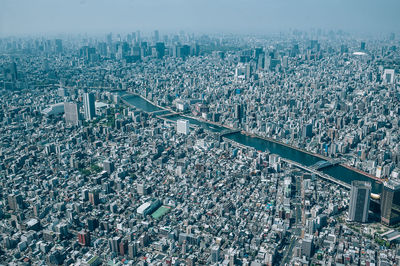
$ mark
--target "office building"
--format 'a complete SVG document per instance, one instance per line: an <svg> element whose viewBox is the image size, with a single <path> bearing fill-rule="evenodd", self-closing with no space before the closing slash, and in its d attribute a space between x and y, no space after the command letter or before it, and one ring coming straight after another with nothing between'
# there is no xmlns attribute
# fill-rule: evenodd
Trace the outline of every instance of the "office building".
<svg viewBox="0 0 400 266"><path fill-rule="evenodd" d="M302 134L303 138L311 138L312 136L312 124L307 124L303 126L303 130Z"/></svg>
<svg viewBox="0 0 400 266"><path fill-rule="evenodd" d="M86 231L83 231L83 230L78 233L78 241L80 245L85 246L90 246L90 233Z"/></svg>
<svg viewBox="0 0 400 266"><path fill-rule="evenodd" d="M14 62L9 64L7 65L9 66L4 67L3 71L4 79L7 81L11 82L15 82L18 78L16 63Z"/></svg>
<svg viewBox="0 0 400 266"><path fill-rule="evenodd" d="M23 200L21 195L17 194L19 195L14 194L10 194L9 196L8 194L8 204L9 208L15 211L21 208L23 204Z"/></svg>
<svg viewBox="0 0 400 266"><path fill-rule="evenodd" d="M236 104L238 105L235 105L235 118L239 120L240 121L242 117L242 106L240 104Z"/></svg>
<svg viewBox="0 0 400 266"><path fill-rule="evenodd" d="M364 51L366 47L366 44L363 40L360 44L360 50L363 51Z"/></svg>
<svg viewBox="0 0 400 266"><path fill-rule="evenodd" d="M92 205L96 205L99 204L99 192L97 191L92 191L94 192L90 192L89 195L89 201L90 201Z"/></svg>
<svg viewBox="0 0 400 266"><path fill-rule="evenodd" d="M177 120L177 133L185 134L185 135L189 134L189 121L184 119L181 119Z"/></svg>
<svg viewBox="0 0 400 266"><path fill-rule="evenodd" d="M126 254L127 254L128 250L128 241L125 239L123 239L119 244L119 254L123 256Z"/></svg>
<svg viewBox="0 0 400 266"><path fill-rule="evenodd" d="M368 214L370 202L371 184L370 182L360 181L352 181L351 187L350 200L348 217L350 221L364 223L368 221Z"/></svg>
<svg viewBox="0 0 400 266"><path fill-rule="evenodd" d="M62 53L63 51L62 40L60 39L56 39L55 42L55 49L56 53Z"/></svg>
<svg viewBox="0 0 400 266"><path fill-rule="evenodd" d="M384 186L382 191L381 200L381 222L387 225L392 225L396 224L400 222L400 182L392 180L384 183Z"/></svg>
<svg viewBox="0 0 400 266"><path fill-rule="evenodd" d="M313 236L311 235L305 235L304 239L302 241L301 252L302 250L302 255L307 256L305 257L310 258L312 257L314 253L314 249Z"/></svg>
<svg viewBox="0 0 400 266"><path fill-rule="evenodd" d="M110 248L113 253L118 254L119 252L119 245L121 241L121 237L117 236L116 236L111 239L110 238L109 244L110 242Z"/></svg>
<svg viewBox="0 0 400 266"><path fill-rule="evenodd" d="M160 31L156 30L154 32L154 41L157 42L159 41L159 32Z"/></svg>
<svg viewBox="0 0 400 266"><path fill-rule="evenodd" d="M217 246L215 246L211 248L211 259L212 263L218 263L219 259L219 247Z"/></svg>
<svg viewBox="0 0 400 266"><path fill-rule="evenodd" d="M395 73L394 69L385 69L383 75L383 81L388 84L393 84L394 82Z"/></svg>
<svg viewBox="0 0 400 266"><path fill-rule="evenodd" d="M95 99L94 94L90 93L85 93L84 96L84 111L86 121L91 120L95 117Z"/></svg>
<svg viewBox="0 0 400 266"><path fill-rule="evenodd" d="M139 241L135 241L128 244L128 254L129 258L131 258L132 259L136 257L138 253L140 243Z"/></svg>
<svg viewBox="0 0 400 266"><path fill-rule="evenodd" d="M71 125L75 125L75 126L79 124L80 116L79 117L78 105L75 103L69 102L65 102L64 105L65 119L66 123Z"/></svg>
<svg viewBox="0 0 400 266"><path fill-rule="evenodd" d="M103 167L105 171L107 171L108 174L111 174L114 170L114 163L108 160L105 160L103 163Z"/></svg>
<svg viewBox="0 0 400 266"><path fill-rule="evenodd" d="M162 42L157 42L155 48L156 48L157 58L162 59L164 57L165 53L165 44Z"/></svg>

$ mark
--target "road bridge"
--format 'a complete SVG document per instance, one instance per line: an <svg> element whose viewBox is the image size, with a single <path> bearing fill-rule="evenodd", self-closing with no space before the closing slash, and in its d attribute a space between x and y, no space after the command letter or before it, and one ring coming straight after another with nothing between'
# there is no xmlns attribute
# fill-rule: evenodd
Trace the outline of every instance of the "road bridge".
<svg viewBox="0 0 400 266"><path fill-rule="evenodd" d="M316 163L308 167L319 171L326 168L337 165L343 162L339 159L334 159L332 160L323 160L319 161Z"/></svg>
<svg viewBox="0 0 400 266"><path fill-rule="evenodd" d="M350 184L344 182L340 180L334 178L328 175L310 167L301 164L288 159L282 158L281 156L281 161L285 162L291 165L293 165L308 172L312 173L328 181L339 185L347 189L349 189L351 188Z"/></svg>

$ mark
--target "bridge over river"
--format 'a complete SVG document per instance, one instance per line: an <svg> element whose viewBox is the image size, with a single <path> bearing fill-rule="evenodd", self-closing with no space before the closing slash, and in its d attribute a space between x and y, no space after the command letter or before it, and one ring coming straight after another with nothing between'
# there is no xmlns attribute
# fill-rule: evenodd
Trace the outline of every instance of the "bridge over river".
<svg viewBox="0 0 400 266"><path fill-rule="evenodd" d="M331 159L324 156L307 151L273 139L258 136L245 132L241 132L237 129L232 128L213 122L187 116L154 104L138 95L128 95L122 97L124 103L130 106L133 106L146 112L155 114L159 118L172 122L182 119L188 119L191 125L195 125L217 134L225 140L229 140L237 143L244 147L252 147L263 152L267 150L280 156L283 160L315 174L325 179L333 182L348 188L353 180L370 181L372 185L372 193L380 193L382 189L382 180L370 174L364 172L351 166L345 164L339 159Z"/></svg>

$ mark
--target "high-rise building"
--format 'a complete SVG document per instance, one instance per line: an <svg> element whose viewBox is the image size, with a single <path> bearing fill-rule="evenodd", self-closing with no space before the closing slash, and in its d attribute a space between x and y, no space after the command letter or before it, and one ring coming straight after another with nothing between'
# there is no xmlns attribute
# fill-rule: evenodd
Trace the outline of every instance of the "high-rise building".
<svg viewBox="0 0 400 266"><path fill-rule="evenodd" d="M156 30L154 32L154 41L157 42L159 41L159 32L160 31Z"/></svg>
<svg viewBox="0 0 400 266"><path fill-rule="evenodd" d="M95 205L99 204L99 192L97 191L92 191L94 192L90 192L89 195L89 201L93 204L91 205Z"/></svg>
<svg viewBox="0 0 400 266"><path fill-rule="evenodd" d="M94 94L90 93L85 93L84 96L84 109L85 119L88 120L92 120L95 116L95 99Z"/></svg>
<svg viewBox="0 0 400 266"><path fill-rule="evenodd" d="M83 230L78 233L78 241L80 245L85 246L90 246L91 239L90 238L90 233L86 231L83 231Z"/></svg>
<svg viewBox="0 0 400 266"><path fill-rule="evenodd" d="M65 102L64 104L65 120L67 124L78 125L79 123L80 118L79 116L78 105L75 103L69 102Z"/></svg>
<svg viewBox="0 0 400 266"><path fill-rule="evenodd" d="M242 106L240 104L236 104L235 107L235 118L239 120L240 121L242 117Z"/></svg>
<svg viewBox="0 0 400 266"><path fill-rule="evenodd" d="M113 253L118 254L119 250L119 245L121 241L121 237L117 236L113 237L110 241L110 248Z"/></svg>
<svg viewBox="0 0 400 266"><path fill-rule="evenodd" d="M148 187L143 183L139 183L137 186L137 191L139 195L147 195L148 193Z"/></svg>
<svg viewBox="0 0 400 266"><path fill-rule="evenodd" d="M8 202L9 208L13 210L17 210L20 209L23 204L23 200L21 195L19 194L11 194L9 195L8 196Z"/></svg>
<svg viewBox="0 0 400 266"><path fill-rule="evenodd" d="M395 72L394 69L385 69L383 75L383 80L385 83L392 84L394 83Z"/></svg>
<svg viewBox="0 0 400 266"><path fill-rule="evenodd" d="M177 120L177 133L185 134L185 135L189 134L189 121L184 119L181 119Z"/></svg>
<svg viewBox="0 0 400 266"><path fill-rule="evenodd" d="M212 263L218 263L219 259L219 247L217 246L215 246L211 248L211 259Z"/></svg>
<svg viewBox="0 0 400 266"><path fill-rule="evenodd" d="M306 235L302 241L302 247L301 245L302 255L303 255L309 258L311 258L312 257L314 253L314 249L313 236L311 235Z"/></svg>
<svg viewBox="0 0 400 266"><path fill-rule="evenodd" d="M106 35L106 40L109 45L113 44L112 43L112 33L110 33Z"/></svg>
<svg viewBox="0 0 400 266"><path fill-rule="evenodd" d="M392 180L384 183L384 186L382 191L381 202L381 222L387 225L392 225L396 224L400 222L400 182Z"/></svg>
<svg viewBox="0 0 400 266"><path fill-rule="evenodd" d="M111 174L114 170L114 163L108 160L105 160L103 163L103 167L105 171L107 171L108 174Z"/></svg>
<svg viewBox="0 0 400 266"><path fill-rule="evenodd" d="M139 241L135 241L130 243L129 242L128 249L128 254L129 258L133 259L134 258L137 256L139 249L140 242Z"/></svg>
<svg viewBox="0 0 400 266"><path fill-rule="evenodd" d="M55 52L58 53L62 53L63 50L62 41L61 39L56 39L55 42Z"/></svg>
<svg viewBox="0 0 400 266"><path fill-rule="evenodd" d="M350 221L364 223L368 221L368 214L370 202L371 183L367 181L352 181L351 186L350 200L348 217Z"/></svg>
<svg viewBox="0 0 400 266"><path fill-rule="evenodd" d="M15 82L18 78L16 63L14 62L9 64L7 65L9 66L4 67L3 71L4 79L7 81L11 82Z"/></svg>
<svg viewBox="0 0 400 266"><path fill-rule="evenodd" d="M360 50L363 51L364 51L366 47L366 44L363 40L360 44Z"/></svg>
<svg viewBox="0 0 400 266"><path fill-rule="evenodd" d="M155 49L156 47L157 58L162 59L164 57L165 51L165 44L162 42L157 42L156 45Z"/></svg>
<svg viewBox="0 0 400 266"><path fill-rule="evenodd" d="M303 126L303 130L302 134L303 138L311 138L312 136L312 124L307 124Z"/></svg>
<svg viewBox="0 0 400 266"><path fill-rule="evenodd" d="M140 43L141 39L141 32L138 30L136 33L136 42L139 43Z"/></svg>
<svg viewBox="0 0 400 266"><path fill-rule="evenodd" d="M123 239L119 244L119 254L123 256L126 254L127 254L128 248L128 241L127 239Z"/></svg>

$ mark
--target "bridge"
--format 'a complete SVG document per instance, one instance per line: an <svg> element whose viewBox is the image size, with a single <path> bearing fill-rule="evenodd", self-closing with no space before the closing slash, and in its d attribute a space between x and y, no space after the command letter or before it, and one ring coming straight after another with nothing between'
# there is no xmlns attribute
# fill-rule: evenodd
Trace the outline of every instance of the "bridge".
<svg viewBox="0 0 400 266"><path fill-rule="evenodd" d="M312 168L310 169L318 170L318 171L323 169L326 168L337 165L342 163L342 160L338 159L334 159L332 160L326 160L328 161L323 160L319 161L316 163L308 167Z"/></svg>
<svg viewBox="0 0 400 266"><path fill-rule="evenodd" d="M310 167L305 166L299 163L281 157L281 161L285 162L291 165L293 165L308 172L312 173L327 181L337 184L347 189L351 189L351 185L340 180L334 178L328 175Z"/></svg>

